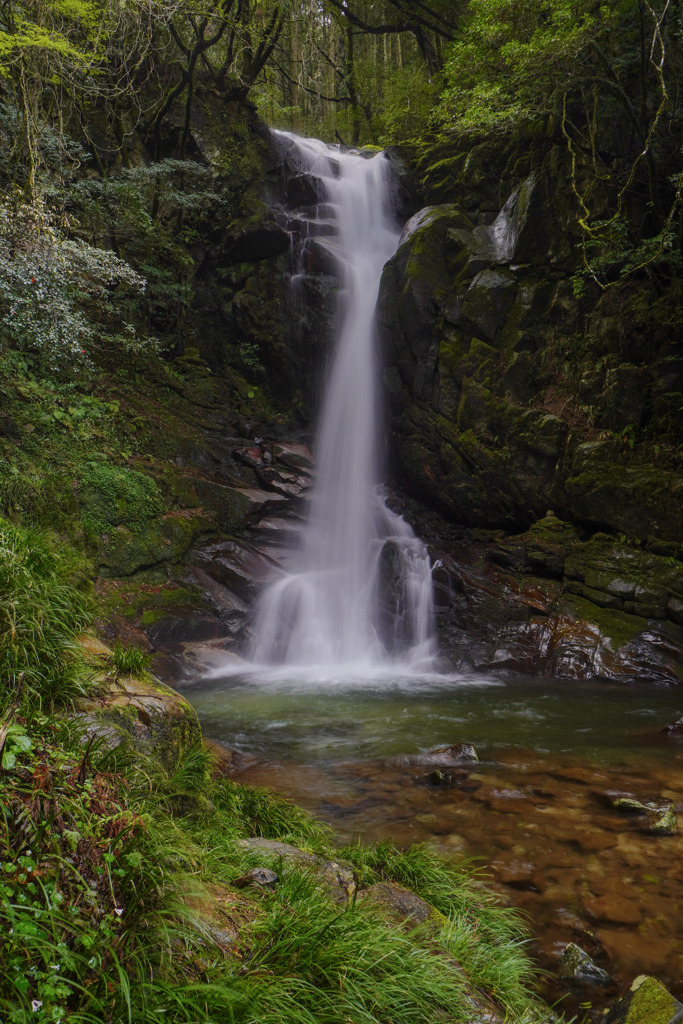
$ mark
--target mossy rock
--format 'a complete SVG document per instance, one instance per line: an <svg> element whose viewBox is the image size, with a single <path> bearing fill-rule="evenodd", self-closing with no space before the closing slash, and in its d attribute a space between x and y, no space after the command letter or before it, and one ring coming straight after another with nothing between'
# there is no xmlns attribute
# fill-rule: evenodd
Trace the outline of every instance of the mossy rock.
<svg viewBox="0 0 683 1024"><path fill-rule="evenodd" d="M106 689L96 699L80 700L76 711L86 719L89 731L101 736L114 748L122 744L159 762L166 770L172 771L192 747L201 741L201 730L195 710L180 694L151 676L145 674L139 677L123 676L108 684Z"/></svg>
<svg viewBox="0 0 683 1024"><path fill-rule="evenodd" d="M604 441L585 443L577 447L564 486L567 508L573 518L601 527L605 527L645 541L651 539L669 539L679 542L683 539L683 481L680 475L671 470L659 467L633 453L626 453L615 443Z"/></svg>
<svg viewBox="0 0 683 1024"><path fill-rule="evenodd" d="M378 882L362 893L360 897L364 903L377 908L383 918L391 924L400 924L412 929L423 926L429 931L435 933L441 930L446 923L446 918L426 900L395 882Z"/></svg>
<svg viewBox="0 0 683 1024"><path fill-rule="evenodd" d="M337 902L344 903L354 896L356 889L355 873L352 865L343 861L335 861L319 855L307 852L290 844L259 837L239 841L237 845L249 854L249 862L260 866L265 864L280 873L284 870L292 869L310 872L323 889Z"/></svg>
<svg viewBox="0 0 683 1024"><path fill-rule="evenodd" d="M634 980L629 990L607 1013L604 1024L671 1024L678 1023L683 1015L683 1004L673 997L661 983L652 977L641 975Z"/></svg>

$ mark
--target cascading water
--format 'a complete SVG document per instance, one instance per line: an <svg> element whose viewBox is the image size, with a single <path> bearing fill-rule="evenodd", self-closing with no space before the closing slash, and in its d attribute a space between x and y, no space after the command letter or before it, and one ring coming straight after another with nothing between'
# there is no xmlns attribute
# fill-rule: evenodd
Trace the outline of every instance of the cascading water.
<svg viewBox="0 0 683 1024"><path fill-rule="evenodd" d="M297 164L323 188L327 215L332 211L336 236L330 241L317 240L340 262L344 296L337 348L325 394L316 447L317 475L300 549L293 553L288 572L268 587L256 611L251 660L261 665L314 667L345 670L398 662L405 666L428 668L434 655L431 567L426 549L403 519L386 507L380 484L374 313L382 269L397 247L399 235L388 211L388 162L381 155L370 159L313 141L285 135L295 149Z"/></svg>

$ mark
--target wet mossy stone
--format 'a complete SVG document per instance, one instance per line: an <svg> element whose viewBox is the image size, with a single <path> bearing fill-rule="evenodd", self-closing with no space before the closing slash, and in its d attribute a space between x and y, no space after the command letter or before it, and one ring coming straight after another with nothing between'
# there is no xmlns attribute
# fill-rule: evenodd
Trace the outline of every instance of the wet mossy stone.
<svg viewBox="0 0 683 1024"><path fill-rule="evenodd" d="M680 1024L683 1020L683 1006L658 980L642 974L634 980L628 992L609 1009L604 1019L604 1024Z"/></svg>
<svg viewBox="0 0 683 1024"><path fill-rule="evenodd" d="M124 745L157 761L168 771L172 771L194 745L201 741L201 730L195 710L183 696L153 677L146 674L139 677L120 676L94 699L81 700L77 706L77 711L86 720L88 732L100 736L113 748Z"/></svg>
<svg viewBox="0 0 683 1024"><path fill-rule="evenodd" d="M380 882L371 886L358 896L363 903L377 909L385 920L392 924L404 925L412 930L421 926L432 932L438 932L446 923L446 918L428 902L414 893L397 884L388 882Z"/></svg>
<svg viewBox="0 0 683 1024"><path fill-rule="evenodd" d="M607 799L611 806L616 810L624 814L635 816L639 822L639 830L651 835L658 835L663 836L676 834L679 830L675 810L675 805L670 801L659 799L641 801L634 797L624 794L613 794L607 793Z"/></svg>
<svg viewBox="0 0 683 1024"><path fill-rule="evenodd" d="M642 540L665 539L680 541L683 536L683 478L673 471L653 465L643 457L622 451L618 444L606 441L581 443L574 451L571 468L565 482L566 501L572 518L601 527L605 527Z"/></svg>
<svg viewBox="0 0 683 1024"><path fill-rule="evenodd" d="M575 943L571 942L565 948L561 956L560 969L561 977L581 984L598 985L608 985L611 979L607 971L599 967L588 953Z"/></svg>

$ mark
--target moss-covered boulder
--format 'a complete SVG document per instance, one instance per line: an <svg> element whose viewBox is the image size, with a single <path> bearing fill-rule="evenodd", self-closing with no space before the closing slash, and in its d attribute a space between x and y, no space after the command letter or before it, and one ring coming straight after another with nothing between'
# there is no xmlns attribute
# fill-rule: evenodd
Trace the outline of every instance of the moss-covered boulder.
<svg viewBox="0 0 683 1024"><path fill-rule="evenodd" d="M173 770L190 748L201 741L201 730L195 711L185 698L159 680L146 674L139 676L117 676L115 680L104 685L96 698L80 700L76 710L85 720L90 732L103 737L112 747L127 746L157 761L167 770Z"/></svg>
<svg viewBox="0 0 683 1024"><path fill-rule="evenodd" d="M654 978L642 974L634 980L630 988L606 1014L603 1024L676 1024L683 1016L683 1005L669 993L665 987Z"/></svg>

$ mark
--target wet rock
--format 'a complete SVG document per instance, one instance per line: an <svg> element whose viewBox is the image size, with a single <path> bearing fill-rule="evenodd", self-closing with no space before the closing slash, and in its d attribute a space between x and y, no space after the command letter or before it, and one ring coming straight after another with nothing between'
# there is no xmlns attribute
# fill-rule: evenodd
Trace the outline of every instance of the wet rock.
<svg viewBox="0 0 683 1024"><path fill-rule="evenodd" d="M233 881L232 885L237 888L256 887L273 889L279 883L279 876L275 871L262 867L255 867L246 872L244 875Z"/></svg>
<svg viewBox="0 0 683 1024"><path fill-rule="evenodd" d="M257 596L264 585L276 577L277 571L273 563L253 548L229 540L197 547L193 552L193 562L207 574L247 604Z"/></svg>
<svg viewBox="0 0 683 1024"><path fill-rule="evenodd" d="M294 208L315 205L326 198L324 185L321 180L310 175L301 173L288 178L285 193L286 202L290 208Z"/></svg>
<svg viewBox="0 0 683 1024"><path fill-rule="evenodd" d="M642 974L635 979L627 993L618 1000L608 1011L604 1019L604 1024L679 1024L683 1018L683 1004L673 997L661 983L654 978Z"/></svg>
<svg viewBox="0 0 683 1024"><path fill-rule="evenodd" d="M660 799L646 800L642 801L628 794L608 793L606 795L608 803L616 810L624 814L634 816L638 822L638 830L653 835L672 835L678 833L678 825L675 810L675 806L672 802Z"/></svg>
<svg viewBox="0 0 683 1024"><path fill-rule="evenodd" d="M204 737L202 743L204 748L212 757L214 775L218 777L229 778L237 771L242 770L255 762L256 758L252 755L236 750L217 740Z"/></svg>
<svg viewBox="0 0 683 1024"><path fill-rule="evenodd" d="M683 738L683 715L673 722L666 726L661 730L663 734L678 738Z"/></svg>
<svg viewBox="0 0 683 1024"><path fill-rule="evenodd" d="M248 226L234 231L225 237L221 263L227 265L248 262L257 262L277 255L287 250L291 244L291 238L289 233L275 223L266 223L256 226Z"/></svg>
<svg viewBox="0 0 683 1024"><path fill-rule="evenodd" d="M589 954L574 942L567 944L562 954L560 968L560 974L563 978L583 984L594 985L607 985L611 980L608 972L598 966Z"/></svg>
<svg viewBox="0 0 683 1024"><path fill-rule="evenodd" d="M383 916L393 923L407 924L411 928L428 923L437 930L445 924L445 918L429 903L414 893L394 883L387 883L381 882L369 887L359 895L359 899L376 907L382 911Z"/></svg>
<svg viewBox="0 0 683 1024"><path fill-rule="evenodd" d="M195 710L183 696L151 676L142 677L120 676L95 698L84 699L77 702L77 711L84 719L89 733L102 736L107 744L113 748L123 744L158 761L168 770L173 770L191 748L201 741L201 731Z"/></svg>
<svg viewBox="0 0 683 1024"><path fill-rule="evenodd" d="M454 763L458 764L467 763L475 763L479 762L479 758L475 748L472 744L466 743L457 743L440 748L437 748L425 756L431 758L437 758L445 763Z"/></svg>
<svg viewBox="0 0 683 1024"><path fill-rule="evenodd" d="M473 745L466 743L459 743L440 748L419 756L418 760L420 764L434 765L433 770L423 777L420 781L429 785L442 786L449 786L467 779L468 769L479 763L479 758Z"/></svg>

